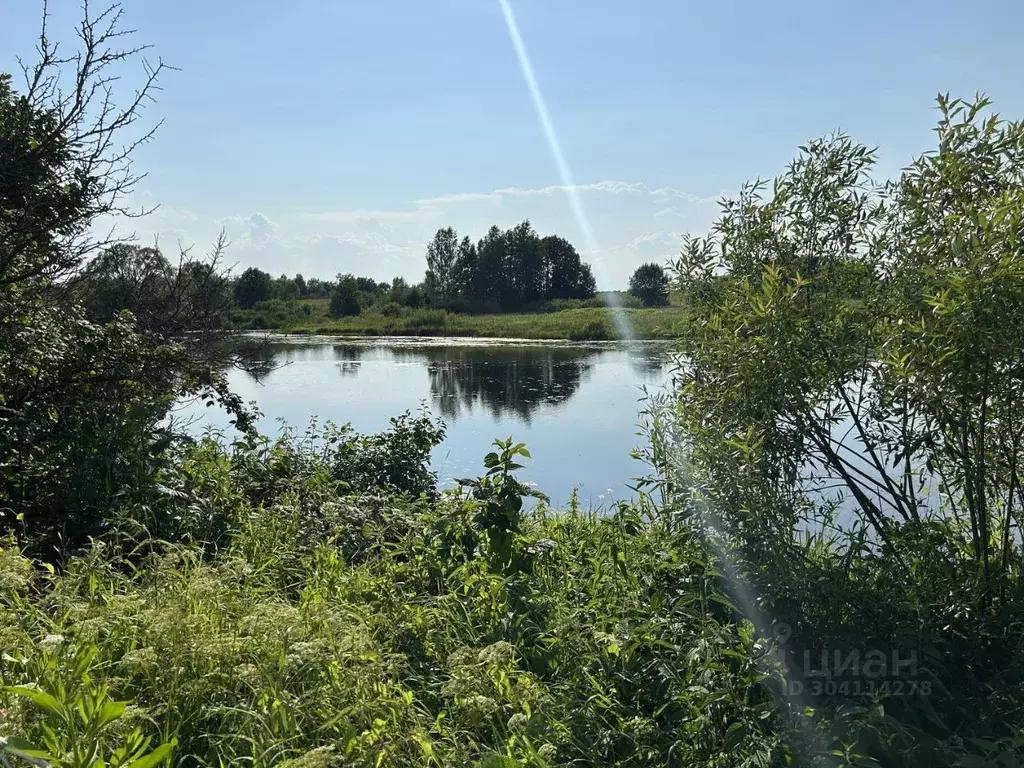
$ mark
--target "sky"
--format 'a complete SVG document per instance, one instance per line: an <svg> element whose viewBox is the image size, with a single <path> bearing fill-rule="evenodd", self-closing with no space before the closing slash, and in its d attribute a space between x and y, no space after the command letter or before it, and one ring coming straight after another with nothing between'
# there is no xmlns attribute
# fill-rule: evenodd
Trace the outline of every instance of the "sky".
<svg viewBox="0 0 1024 768"><path fill-rule="evenodd" d="M137 169L148 174L136 189L135 204L160 207L147 217L121 223L121 230L172 255L182 246L206 252L223 229L229 241L228 261L237 267L325 278L348 272L380 279L423 279L426 245L436 228L451 226L477 240L493 223L504 228L528 218L542 235L560 233L596 265L600 289L623 288L634 268L646 261L666 262L677 253L683 233L704 234L715 220L720 196L735 193L745 181L778 175L806 140L840 130L879 151L878 177L888 177L933 145L936 93L967 97L984 91L1006 118L1024 118L1024 74L1018 57L1024 32L1024 4L1017 0L879 0L814 2L723 0L508 0L593 234L593 254L571 207L497 0L178 0L174 3L124 0L125 22L150 49L146 55L173 65L146 117L163 125L136 157ZM16 71L15 55L32 58L42 6L34 0L0 0L0 71ZM51 37L68 37L80 12L78 0L51 0ZM138 67L123 73L126 93Z"/></svg>

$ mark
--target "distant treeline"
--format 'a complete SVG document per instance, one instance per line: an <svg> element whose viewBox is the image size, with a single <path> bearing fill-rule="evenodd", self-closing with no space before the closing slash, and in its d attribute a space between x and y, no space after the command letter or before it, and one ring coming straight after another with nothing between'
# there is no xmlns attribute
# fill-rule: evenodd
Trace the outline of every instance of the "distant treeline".
<svg viewBox="0 0 1024 768"><path fill-rule="evenodd" d="M541 238L526 221L506 231L493 227L476 244L450 227L438 230L426 248L426 271L423 282L413 285L400 275L387 282L350 274L339 274L334 281L301 275L277 277L251 266L235 277L220 270L218 265L186 259L173 266L158 249L121 243L106 250L86 268L77 283L77 294L93 320L108 323L120 309L130 309L143 327L164 332L170 324L177 334L200 316L200 327L286 327L312 313L312 307L301 300L329 300L327 314L338 319L367 312L390 317L404 317L417 310L440 309L458 313L539 312L604 305L605 296L598 296L592 271L569 242L556 234ZM625 306L654 306L668 304L667 279L661 265L644 264L631 277L628 294L619 293L614 301Z"/></svg>
<svg viewBox="0 0 1024 768"><path fill-rule="evenodd" d="M252 267L241 274L235 286L235 301L240 308L248 309L263 301L332 298L332 316L354 315L370 306L392 302L400 306L415 308L426 306L464 312L516 311L541 302L556 300L590 299L596 295L596 283L590 266L582 261L574 246L561 236L553 235L541 238L527 220L507 231L493 226L484 237L475 243L467 236L460 240L455 228L439 229L427 247L425 276L422 283L411 285L401 277L382 282L349 274L339 275L334 282L302 277L275 277Z"/></svg>
<svg viewBox="0 0 1024 768"><path fill-rule="evenodd" d="M278 279L254 267L244 271L234 284L234 299L239 308L250 309L269 301L289 302L300 299L331 299L330 316L338 317L355 315L368 310L384 314L399 314L403 309L436 308L465 313L518 312L560 308L567 302L584 302L596 298L596 282L591 268L565 238L555 235L540 237L527 220L505 231L494 225L477 243L450 227L439 229L426 248L426 273L421 284L410 284L400 276L388 282L342 273L333 281L282 275ZM646 264L637 269L630 281L630 293L643 307L668 304L667 279L660 264Z"/></svg>

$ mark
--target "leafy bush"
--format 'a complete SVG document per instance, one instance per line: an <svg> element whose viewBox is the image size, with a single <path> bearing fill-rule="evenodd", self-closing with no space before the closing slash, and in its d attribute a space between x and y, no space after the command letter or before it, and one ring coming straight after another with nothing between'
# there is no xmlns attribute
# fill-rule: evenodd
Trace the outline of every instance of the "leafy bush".
<svg viewBox="0 0 1024 768"><path fill-rule="evenodd" d="M631 277L629 283L629 293L636 297L645 307L662 306L669 304L669 279L661 265L653 263L646 263L637 268Z"/></svg>
<svg viewBox="0 0 1024 768"><path fill-rule="evenodd" d="M775 184L752 184L728 202L710 237L688 239L675 271L692 318L683 326L672 416L658 449L666 477L733 563L739 593L754 594L764 622L783 621L803 649L837 649L856 643L919 659L930 691L886 701L884 719L862 709L834 722L863 741L864 758L881 764L982 765L961 753L961 738L985 739L985 764L1019 762L1023 665L1017 642L1005 640L1022 619L1019 523L1023 509L1017 461L1024 446L1024 417L1017 403L1024 385L1024 263L1020 235L1024 209L1024 123L1004 123L984 113L988 102L965 103L940 97L939 150L912 163L898 181L878 186L869 177L875 154L842 136L811 142ZM852 703L840 695L833 705L838 712Z"/></svg>
<svg viewBox="0 0 1024 768"><path fill-rule="evenodd" d="M406 316L411 312L408 308L394 301L388 301L374 308L375 313L385 317L393 318Z"/></svg>
<svg viewBox="0 0 1024 768"><path fill-rule="evenodd" d="M362 309L355 280L351 276L340 279L332 294L328 311L329 317L346 317L358 315Z"/></svg>

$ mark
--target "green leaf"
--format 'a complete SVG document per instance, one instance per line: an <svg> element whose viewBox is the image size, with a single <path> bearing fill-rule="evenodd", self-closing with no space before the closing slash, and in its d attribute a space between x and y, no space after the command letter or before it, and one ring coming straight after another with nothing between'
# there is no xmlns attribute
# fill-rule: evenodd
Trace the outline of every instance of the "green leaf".
<svg viewBox="0 0 1024 768"><path fill-rule="evenodd" d="M746 726L742 723L736 722L729 727L725 736L724 743L725 748L729 750L735 750L742 744L747 735L747 731Z"/></svg>
<svg viewBox="0 0 1024 768"><path fill-rule="evenodd" d="M96 718L98 726L102 727L121 717L129 702L115 702L109 701L104 703Z"/></svg>
<svg viewBox="0 0 1024 768"><path fill-rule="evenodd" d="M24 739L13 737L0 737L0 752L5 752L9 754L31 760L36 759L48 761L52 761L53 758L50 754Z"/></svg>
<svg viewBox="0 0 1024 768"><path fill-rule="evenodd" d="M54 696L37 689L19 686L3 688L6 692L27 697L39 708L49 713L59 717L64 718L65 714L63 707Z"/></svg>
<svg viewBox="0 0 1024 768"><path fill-rule="evenodd" d="M153 768L168 758L176 745L178 740L173 740L172 742L162 745L147 755L143 757L125 764L125 768Z"/></svg>

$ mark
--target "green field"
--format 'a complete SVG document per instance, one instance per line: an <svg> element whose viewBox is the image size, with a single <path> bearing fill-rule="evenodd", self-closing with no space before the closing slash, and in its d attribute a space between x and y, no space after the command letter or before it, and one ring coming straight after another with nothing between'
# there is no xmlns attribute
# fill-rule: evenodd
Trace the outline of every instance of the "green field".
<svg viewBox="0 0 1024 768"><path fill-rule="evenodd" d="M308 300L294 304L299 311L285 309L237 311L233 317L234 327L246 330L271 330L290 333L385 336L418 335L535 339L596 340L615 340L621 338L609 309L603 308L570 309L553 312L475 315L450 313L440 309L418 309L394 317L370 312L344 318L332 318L327 315L328 300ZM680 306L626 310L634 337L642 339L669 339L674 337L685 313Z"/></svg>

